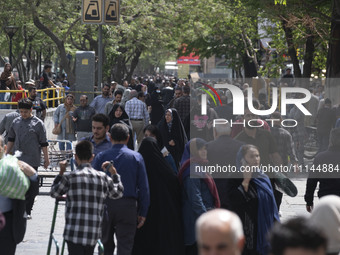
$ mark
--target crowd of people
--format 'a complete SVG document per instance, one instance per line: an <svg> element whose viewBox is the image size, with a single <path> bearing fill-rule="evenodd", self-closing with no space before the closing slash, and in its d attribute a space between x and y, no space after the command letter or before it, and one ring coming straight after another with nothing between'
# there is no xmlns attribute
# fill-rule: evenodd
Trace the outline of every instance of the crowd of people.
<svg viewBox="0 0 340 255"><path fill-rule="evenodd" d="M76 171L66 173L66 163L61 161L59 174L51 186L51 197L67 194L65 217L66 221L64 235L70 254L93 254L96 241L100 238L104 245L105 254L113 254L117 246L117 255L140 254L184 254L188 255L203 254L285 254L286 249L303 249L321 252L317 254L338 254L340 250L339 214L340 178L312 174L308 177L305 197L306 209L313 214L309 220L296 219L280 224L280 207L284 191L289 196L294 188L288 177L265 172L262 166L285 166L296 165L302 169L305 164L303 154L304 150L305 126L315 125L318 134L319 150L313 164L337 167L340 163L340 127L340 106L332 106L332 102L322 94L317 85L310 101L305 106L313 115L306 118L297 107L291 107L287 116L282 116L277 110L270 116L256 116L246 102L243 116L234 116L233 111L233 98L228 90L217 90L223 104L218 106L209 101L206 115L201 112L201 83L193 83L184 79L153 77L137 77L130 82L103 84L102 93L89 102L87 95L81 95L79 107L74 104L75 96L71 93L67 94L64 101L55 108L53 117L54 127L53 132L59 139L70 143L59 143L60 150L71 150L71 142L78 141L75 150ZM23 153L17 157L34 168L29 175L31 183L35 183L42 150L44 157L44 168L49 165L45 127L46 105L36 97L36 87L30 87L28 98L19 99L17 114L6 115L0 126L0 130L6 133L7 148L2 144L2 151L8 154L18 150ZM5 215L6 225L0 232L0 247L8 247L4 254L14 254L16 245L24 236L16 236L17 229L11 227L16 216L15 199L0 193L0 211ZM242 90L245 96L253 98L253 108L260 110L268 109L270 104L266 90L259 91L258 98L249 94L249 85L228 81ZM216 173L196 169L208 169L212 166L234 166L236 171ZM295 119L299 124L293 128L286 128L281 125L283 118ZM26 198L26 215L30 217L36 191L32 196ZM319 181L320 205L313 210L314 192ZM232 120L246 125L232 125L227 121L214 125L216 119ZM297 81L288 74L285 79L289 80L288 87L297 86ZM269 124L264 120L269 117L276 120ZM325 221L319 217L324 214L330 215ZM254 127L256 123L264 123L259 129ZM240 171L248 167L254 171ZM36 106L36 116L31 115ZM36 184L30 185L37 190Z"/></svg>

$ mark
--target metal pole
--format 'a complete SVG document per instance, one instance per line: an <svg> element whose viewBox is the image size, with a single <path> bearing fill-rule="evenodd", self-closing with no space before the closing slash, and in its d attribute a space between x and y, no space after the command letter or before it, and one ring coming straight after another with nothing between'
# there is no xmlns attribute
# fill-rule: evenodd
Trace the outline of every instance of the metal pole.
<svg viewBox="0 0 340 255"><path fill-rule="evenodd" d="M10 43L9 47L10 45L9 59L10 64L12 65L12 37L10 37Z"/></svg>
<svg viewBox="0 0 340 255"><path fill-rule="evenodd" d="M97 87L100 91L101 90L102 76L102 60L103 56L102 51L102 25L99 25L98 34L98 78Z"/></svg>

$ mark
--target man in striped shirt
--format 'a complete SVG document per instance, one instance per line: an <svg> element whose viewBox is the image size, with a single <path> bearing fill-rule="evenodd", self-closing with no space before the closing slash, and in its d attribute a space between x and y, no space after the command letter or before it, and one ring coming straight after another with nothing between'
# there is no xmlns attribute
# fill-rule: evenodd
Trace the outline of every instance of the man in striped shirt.
<svg viewBox="0 0 340 255"><path fill-rule="evenodd" d="M137 98L137 94L138 94L136 90L132 90L130 94L131 99L125 103L125 110L130 119L131 123L133 127L133 133L136 133L137 140L138 146L139 146L143 138L143 128L149 124L149 114L145 103Z"/></svg>

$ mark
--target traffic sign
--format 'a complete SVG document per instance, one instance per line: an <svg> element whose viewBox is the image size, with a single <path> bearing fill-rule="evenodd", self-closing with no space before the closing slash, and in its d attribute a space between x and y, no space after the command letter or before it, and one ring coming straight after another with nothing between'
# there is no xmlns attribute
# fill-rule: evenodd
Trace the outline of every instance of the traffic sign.
<svg viewBox="0 0 340 255"><path fill-rule="evenodd" d="M105 24L109 25L112 24L116 25L119 24L120 8L119 0L83 0L82 3L82 23L85 24Z"/></svg>
<svg viewBox="0 0 340 255"><path fill-rule="evenodd" d="M83 0L82 3L82 22L85 24L101 24L103 19L102 15L103 5L103 0Z"/></svg>
<svg viewBox="0 0 340 255"><path fill-rule="evenodd" d="M118 24L119 22L119 0L105 0L104 17L104 23L107 24Z"/></svg>

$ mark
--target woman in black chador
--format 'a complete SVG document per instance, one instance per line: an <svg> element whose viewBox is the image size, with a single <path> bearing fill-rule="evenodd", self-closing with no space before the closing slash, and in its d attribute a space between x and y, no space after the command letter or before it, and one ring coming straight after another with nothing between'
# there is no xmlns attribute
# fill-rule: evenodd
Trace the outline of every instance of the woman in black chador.
<svg viewBox="0 0 340 255"><path fill-rule="evenodd" d="M185 145L187 142L187 137L184 130L181 120L176 110L172 108L167 110L166 111L164 116L161 120L158 125L162 138L164 145L173 157L177 168L179 167L179 163L181 159L182 155L184 151Z"/></svg>
<svg viewBox="0 0 340 255"><path fill-rule="evenodd" d="M165 160L161 153L155 138L146 136L143 140L139 149L139 153L143 156L146 168L150 191L150 205L145 224L136 232L133 250L133 255L182 255L184 254L183 233L181 222L181 193L178 179L169 165Z"/></svg>

